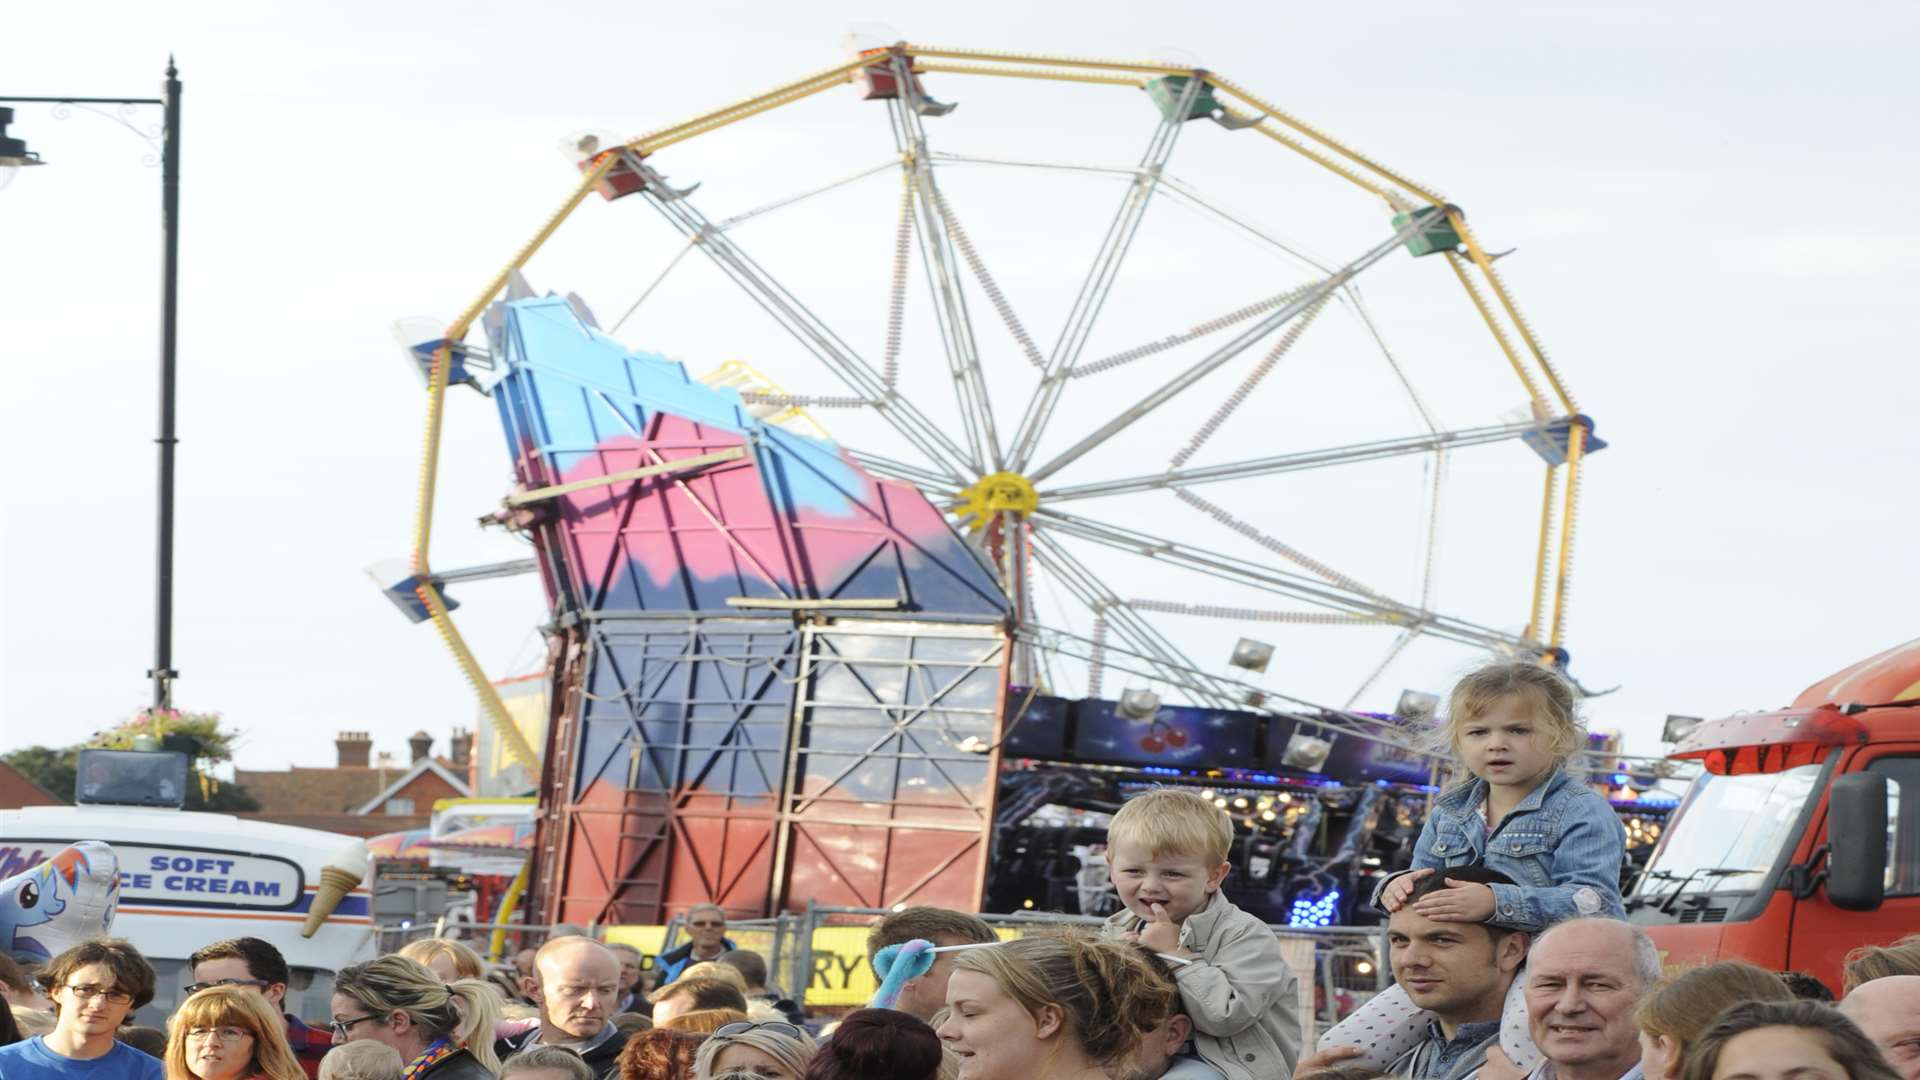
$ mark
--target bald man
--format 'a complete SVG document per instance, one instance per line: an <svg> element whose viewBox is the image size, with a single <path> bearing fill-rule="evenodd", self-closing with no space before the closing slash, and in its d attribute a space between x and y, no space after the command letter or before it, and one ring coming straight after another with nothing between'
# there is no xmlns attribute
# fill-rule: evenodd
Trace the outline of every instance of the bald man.
<svg viewBox="0 0 1920 1080"><path fill-rule="evenodd" d="M1872 1041L1878 1045L1889 1062L1908 1080L1920 1080L1920 976L1896 975L1871 980L1856 987L1839 1005L1840 1010L1857 1024Z"/></svg>
<svg viewBox="0 0 1920 1080"><path fill-rule="evenodd" d="M504 1061L515 1053L537 1046L559 1047L577 1053L600 1080L618 1075L618 1059L627 1037L611 1022L610 1015L620 996L620 961L612 951L586 937L571 936L549 940L535 955L533 992L540 1009L540 1026L526 1033L497 1042L496 1053Z"/></svg>
<svg viewBox="0 0 1920 1080"><path fill-rule="evenodd" d="M1609 918L1576 918L1556 924L1536 939L1528 955L1525 989L1530 1035L1544 1059L1531 1075L1534 1080L1641 1080L1641 1047L1632 1016L1639 1001L1662 976L1658 951L1643 929ZM1497 1048L1487 1052L1496 1074L1506 1060Z"/></svg>

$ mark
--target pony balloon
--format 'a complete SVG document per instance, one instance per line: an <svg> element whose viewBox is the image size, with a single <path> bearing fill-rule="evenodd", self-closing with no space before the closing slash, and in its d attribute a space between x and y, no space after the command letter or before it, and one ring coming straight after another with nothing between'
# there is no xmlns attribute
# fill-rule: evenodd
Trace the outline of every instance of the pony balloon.
<svg viewBox="0 0 1920 1080"><path fill-rule="evenodd" d="M888 1009L897 1008L899 997L906 983L929 972L935 960L935 949L932 942L922 939L913 939L901 944L891 945L878 951L872 959L872 966L881 983L869 1003L869 1008Z"/></svg>
<svg viewBox="0 0 1920 1080"><path fill-rule="evenodd" d="M110 930L118 904L120 877L117 856L108 844L98 841L82 841L59 851L45 861L0 882L0 949L22 963L39 963L88 938L105 936Z"/></svg>

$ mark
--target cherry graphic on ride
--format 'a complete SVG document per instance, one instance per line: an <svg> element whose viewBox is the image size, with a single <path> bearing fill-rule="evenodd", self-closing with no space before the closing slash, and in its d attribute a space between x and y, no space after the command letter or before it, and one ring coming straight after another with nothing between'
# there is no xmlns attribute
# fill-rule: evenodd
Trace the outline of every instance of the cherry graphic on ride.
<svg viewBox="0 0 1920 1080"><path fill-rule="evenodd" d="M1151 753L1162 753L1169 747L1178 748L1185 746L1189 738L1185 731L1156 716L1148 724L1148 733L1140 737L1138 741L1141 748Z"/></svg>

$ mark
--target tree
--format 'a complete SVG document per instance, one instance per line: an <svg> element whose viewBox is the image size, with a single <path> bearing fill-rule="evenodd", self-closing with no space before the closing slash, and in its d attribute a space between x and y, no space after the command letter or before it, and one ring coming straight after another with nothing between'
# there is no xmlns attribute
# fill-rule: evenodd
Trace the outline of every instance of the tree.
<svg viewBox="0 0 1920 1080"><path fill-rule="evenodd" d="M59 749L42 746L32 746L4 754L3 760L49 794L70 805L75 791L77 746Z"/></svg>

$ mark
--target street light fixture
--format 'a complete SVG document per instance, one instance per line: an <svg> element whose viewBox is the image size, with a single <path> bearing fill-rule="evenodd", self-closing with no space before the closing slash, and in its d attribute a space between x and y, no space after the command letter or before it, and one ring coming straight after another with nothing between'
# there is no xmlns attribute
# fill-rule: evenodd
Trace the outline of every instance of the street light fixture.
<svg viewBox="0 0 1920 1080"><path fill-rule="evenodd" d="M162 166L163 277L160 373L158 492L156 561L155 655L153 667L147 673L153 682L153 708L171 708L172 683L179 673L171 667L175 452L176 446L176 336L181 98L182 85L170 55L161 99L138 99L77 97L0 97L0 103L67 105L161 106L164 111ZM13 109L0 107L0 188L22 167L44 163L18 139L5 136L5 125L12 120Z"/></svg>
<svg viewBox="0 0 1920 1080"><path fill-rule="evenodd" d="M0 107L0 190L10 183L20 168L44 164L36 153L29 151L24 141L7 135L6 128L13 119L14 111L10 108Z"/></svg>

